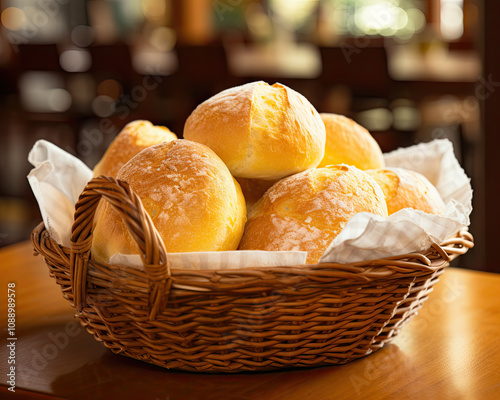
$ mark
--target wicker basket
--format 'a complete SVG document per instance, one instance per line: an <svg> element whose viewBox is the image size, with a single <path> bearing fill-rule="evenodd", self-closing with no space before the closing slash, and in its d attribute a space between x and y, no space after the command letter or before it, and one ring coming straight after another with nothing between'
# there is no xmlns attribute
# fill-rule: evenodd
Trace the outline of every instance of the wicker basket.
<svg viewBox="0 0 500 400"><path fill-rule="evenodd" d="M165 263L166 253L162 242L140 200L126 183L109 178L102 177L91 180L81 195L76 207L71 248L61 246L51 239L42 222L34 231L31 238L36 252L42 254L52 276L61 287L64 298L70 301L82 323L90 333L112 351L167 368L191 371L224 372L258 371L294 367L306 367L345 363L370 354L392 340L422 305L450 260L472 248L472 236L464 230L442 244L422 252L351 264L328 263L285 267L261 267L219 270L166 269ZM144 269L95 262L90 256L94 212L101 197L111 202L120 213L143 253Z"/></svg>

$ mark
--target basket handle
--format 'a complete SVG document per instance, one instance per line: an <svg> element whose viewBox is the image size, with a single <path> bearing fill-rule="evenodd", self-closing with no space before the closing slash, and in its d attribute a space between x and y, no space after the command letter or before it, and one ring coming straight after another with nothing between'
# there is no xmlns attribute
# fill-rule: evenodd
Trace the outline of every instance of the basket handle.
<svg viewBox="0 0 500 400"><path fill-rule="evenodd" d="M72 284L75 309L82 311L86 304L87 269L92 241L92 233L95 213L101 197L107 200L122 218L130 233L139 247L145 269L150 281L149 314L149 319L153 320L160 311L162 298L168 297L171 285L170 271L166 263L166 248L149 215L145 210L140 198L132 189L127 182L104 176L91 179L80 195L75 207L74 222L72 228L70 262L70 279Z"/></svg>

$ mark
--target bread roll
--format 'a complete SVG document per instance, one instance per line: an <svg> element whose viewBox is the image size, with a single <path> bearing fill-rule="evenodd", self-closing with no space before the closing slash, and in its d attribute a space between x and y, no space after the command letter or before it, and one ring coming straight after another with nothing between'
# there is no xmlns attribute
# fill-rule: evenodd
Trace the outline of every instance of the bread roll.
<svg viewBox="0 0 500 400"><path fill-rule="evenodd" d="M237 249L243 231L246 218L245 202L238 183L234 179L225 165L213 151L201 144L181 139L169 142L164 142L147 148L134 157L120 169L117 178L126 181L138 195L164 242L167 252L221 251ZM92 256L99 261L108 262L110 256L117 252L124 254L139 254L139 249L117 213L107 201L102 200L96 212L92 248Z"/></svg>
<svg viewBox="0 0 500 400"><path fill-rule="evenodd" d="M353 215L360 212L368 212L387 217L387 209L383 192L379 186L369 174L352 166L338 165L312 169L281 180L271 187L249 212L248 221L239 248L243 250L267 250L271 251L290 250L308 251L306 263L317 263L330 243L340 232Z"/></svg>
<svg viewBox="0 0 500 400"><path fill-rule="evenodd" d="M329 113L320 113L321 117L325 125L326 131L326 139L325 154L319 165L321 167L345 163L356 167L363 170L383 168L385 164L382 152L377 142L366 129L351 119L345 116Z"/></svg>
<svg viewBox="0 0 500 400"><path fill-rule="evenodd" d="M251 178L274 180L317 166L323 157L325 144L325 127L318 113L306 98L297 92L277 82L271 86L264 82L258 81L225 90L210 98L198 106L187 119L184 129L184 138L205 144L214 150L227 165L233 176L240 178Z"/></svg>
<svg viewBox="0 0 500 400"><path fill-rule="evenodd" d="M164 141L169 141L177 139L177 136L167 128L162 126L154 126L151 122L144 120L136 120L127 124L115 138L111 143L101 159L94 168L93 175L95 177L102 175L111 177L115 177L121 167L134 156L147 147L157 144Z"/></svg>
<svg viewBox="0 0 500 400"><path fill-rule="evenodd" d="M445 205L437 189L430 183L426 177L417 172L401 168L388 168L366 171L375 179L382 189L385 195L389 215L404 208L411 208L433 214L440 214L443 210Z"/></svg>

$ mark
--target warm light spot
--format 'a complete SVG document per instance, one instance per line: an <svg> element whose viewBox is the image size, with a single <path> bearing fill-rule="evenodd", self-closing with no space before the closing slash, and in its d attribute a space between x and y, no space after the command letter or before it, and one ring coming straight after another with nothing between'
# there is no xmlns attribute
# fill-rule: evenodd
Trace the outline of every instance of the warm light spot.
<svg viewBox="0 0 500 400"><path fill-rule="evenodd" d="M408 21L408 15L404 10L388 2L381 2L362 7L355 12L354 19L356 27L363 32L369 34L374 34L379 33L385 36L393 35L395 32L405 27Z"/></svg>
<svg viewBox="0 0 500 400"><path fill-rule="evenodd" d="M71 107L72 101L72 96L64 87L65 83L62 77L56 73L39 71L41 72L28 72L23 74L19 80L20 96L22 105L27 111L44 113L61 112L67 111Z"/></svg>
<svg viewBox="0 0 500 400"><path fill-rule="evenodd" d="M407 11L408 18L412 21L415 31L418 32L422 31L425 28L426 24L426 18L424 13L420 10L416 8L412 8Z"/></svg>
<svg viewBox="0 0 500 400"><path fill-rule="evenodd" d="M113 79L106 79L100 83L97 87L97 94L100 96L107 96L116 101L121 95L123 90L121 84L117 81Z"/></svg>
<svg viewBox="0 0 500 400"><path fill-rule="evenodd" d="M48 104L51 110L55 112L64 112L66 111L71 107L72 99L70 94L67 90L59 88L55 88L50 90L49 90L47 94L47 98Z"/></svg>
<svg viewBox="0 0 500 400"><path fill-rule="evenodd" d="M173 29L166 27L159 27L155 28L151 34L150 39L151 44L159 51L166 52L172 50L174 46L176 41L176 37L175 32Z"/></svg>
<svg viewBox="0 0 500 400"><path fill-rule="evenodd" d="M245 11L245 17L248 28L251 33L255 38L259 38L263 40L272 36L273 28L272 24L268 15L263 10L261 5L257 3L252 3L248 5Z"/></svg>
<svg viewBox="0 0 500 400"><path fill-rule="evenodd" d="M142 10L146 18L151 19L160 19L165 16L166 8L165 1L149 0L142 0L141 7L142 5Z"/></svg>
<svg viewBox="0 0 500 400"><path fill-rule="evenodd" d="M460 38L463 34L463 9L462 11L463 2L459 0L457 1L444 1L442 0L441 5L440 21L441 33L444 38L448 40L455 40Z"/></svg>
<svg viewBox="0 0 500 400"><path fill-rule="evenodd" d="M90 74L76 73L78 74L70 74L67 78L67 88L70 93L72 97L73 103L75 110L87 112L94 97L96 93L96 84L95 80L94 75Z"/></svg>
<svg viewBox="0 0 500 400"><path fill-rule="evenodd" d="M271 0L269 3L274 13L280 22L291 27L299 27L305 20L309 16L313 13L318 1L316 0Z"/></svg>
<svg viewBox="0 0 500 400"><path fill-rule="evenodd" d="M395 18L394 25L391 27L397 30L400 30L406 27L408 23L409 18L407 12L401 8L394 8Z"/></svg>
<svg viewBox="0 0 500 400"><path fill-rule="evenodd" d="M9 30L14 31L21 29L24 25L26 21L26 16L23 10L16 7L9 7L4 9L1 15L1 21L4 27Z"/></svg>
<svg viewBox="0 0 500 400"><path fill-rule="evenodd" d="M409 40L417 33L423 30L426 24L426 19L424 13L419 9L412 5L413 2L398 0L339 0L340 6L330 8L325 8L325 17L333 25L337 34L346 35L362 36L371 35L381 35L387 37L394 37L399 41L405 41ZM337 4L332 0L330 4Z"/></svg>
<svg viewBox="0 0 500 400"><path fill-rule="evenodd" d="M111 116L115 111L115 102L110 96L100 95L95 98L92 102L92 109L94 113L98 116L103 118Z"/></svg>
<svg viewBox="0 0 500 400"><path fill-rule="evenodd" d="M394 118L393 126L396 130L405 131L416 131L419 127L421 123L421 117L419 112L417 108L410 106L398 106L393 109L393 120Z"/></svg>
<svg viewBox="0 0 500 400"><path fill-rule="evenodd" d="M356 118L357 122L363 126L371 132L374 131L383 131L388 130L391 126L393 122L393 116L390 110L383 108L374 108L369 110L363 111L358 113Z"/></svg>
<svg viewBox="0 0 500 400"><path fill-rule="evenodd" d="M73 43L77 46L82 47L87 47L93 42L94 38L94 29L89 26L83 25L79 25L74 28L71 32L71 39Z"/></svg>
<svg viewBox="0 0 500 400"><path fill-rule="evenodd" d="M79 49L65 50L60 56L60 64L63 69L68 72L85 72L91 67L92 63L91 56L89 52L85 50Z"/></svg>

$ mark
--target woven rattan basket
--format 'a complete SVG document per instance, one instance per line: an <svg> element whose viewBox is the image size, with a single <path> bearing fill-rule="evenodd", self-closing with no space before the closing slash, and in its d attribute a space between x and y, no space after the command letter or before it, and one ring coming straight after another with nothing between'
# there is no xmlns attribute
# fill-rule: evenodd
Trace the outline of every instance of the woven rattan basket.
<svg viewBox="0 0 500 400"><path fill-rule="evenodd" d="M65 298L69 300L85 328L113 352L168 368L192 371L221 372L258 371L284 368L342 364L370 354L392 340L422 305L450 261L473 246L472 236L465 230L443 243L421 252L351 264L323 264L279 267L260 267L219 270L167 269L165 248L139 198L126 183L101 176L88 183L76 206L71 248L61 246L51 239L42 222L32 233L32 242L36 252L42 255ZM111 202L121 214L143 253L144 269L94 262L90 254L94 213L101 197Z"/></svg>

